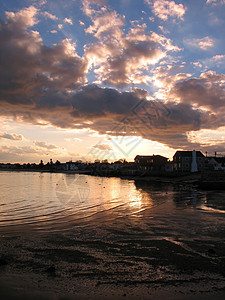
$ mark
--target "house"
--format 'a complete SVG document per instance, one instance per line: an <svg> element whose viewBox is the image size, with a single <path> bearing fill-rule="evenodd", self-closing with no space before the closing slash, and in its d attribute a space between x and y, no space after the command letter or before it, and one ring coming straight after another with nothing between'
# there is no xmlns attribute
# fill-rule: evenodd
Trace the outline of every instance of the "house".
<svg viewBox="0 0 225 300"><path fill-rule="evenodd" d="M173 172L174 169L173 162L169 161L165 164L165 171L168 172Z"/></svg>
<svg viewBox="0 0 225 300"><path fill-rule="evenodd" d="M132 176L137 174L137 167L135 162L124 162L122 165L121 170L120 168L120 173L125 176L130 176L130 175Z"/></svg>
<svg viewBox="0 0 225 300"><path fill-rule="evenodd" d="M197 151L193 150L194 151L176 151L176 152L173 157L173 169L174 171L185 172L194 172L201 171L205 170L205 157L202 153L201 151Z"/></svg>
<svg viewBox="0 0 225 300"><path fill-rule="evenodd" d="M211 170L224 170L225 172L225 157L207 157L206 160L206 169Z"/></svg>
<svg viewBox="0 0 225 300"><path fill-rule="evenodd" d="M68 162L66 162L66 170L70 171L74 171L78 170L78 168L77 163L70 161Z"/></svg>
<svg viewBox="0 0 225 300"><path fill-rule="evenodd" d="M169 159L160 155L144 156L137 155L134 159L138 169L148 171L161 171L165 170L165 166L168 160Z"/></svg>
<svg viewBox="0 0 225 300"><path fill-rule="evenodd" d="M66 163L61 163L57 161L54 165L53 169L60 171L61 169L63 171L68 170L68 167Z"/></svg>

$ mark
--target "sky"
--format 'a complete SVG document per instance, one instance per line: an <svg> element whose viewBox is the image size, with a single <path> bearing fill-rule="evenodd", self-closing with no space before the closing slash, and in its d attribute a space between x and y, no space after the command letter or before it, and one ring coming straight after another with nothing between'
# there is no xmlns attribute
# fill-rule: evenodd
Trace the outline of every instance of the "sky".
<svg viewBox="0 0 225 300"><path fill-rule="evenodd" d="M1 0L0 5L0 162L45 162L51 159L63 162L70 160L94 161L96 159L113 161L122 158L132 161L136 155L147 155L158 154L171 158L177 150L199 150L212 156L216 152L225 155L225 0L72 0Z"/></svg>

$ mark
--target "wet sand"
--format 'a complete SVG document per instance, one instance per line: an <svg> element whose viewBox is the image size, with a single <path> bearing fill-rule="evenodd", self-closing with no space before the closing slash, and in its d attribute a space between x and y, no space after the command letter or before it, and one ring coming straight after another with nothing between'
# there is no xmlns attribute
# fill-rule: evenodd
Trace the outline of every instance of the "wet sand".
<svg viewBox="0 0 225 300"><path fill-rule="evenodd" d="M225 244L219 241L213 244L206 241L187 241L178 243L164 238L160 239L143 239L119 240L112 242L97 240L78 240L59 234L47 235L32 237L28 236L24 238L18 237L2 237L0 255L0 274L2 299L140 299L188 299L224 299L225 293Z"/></svg>

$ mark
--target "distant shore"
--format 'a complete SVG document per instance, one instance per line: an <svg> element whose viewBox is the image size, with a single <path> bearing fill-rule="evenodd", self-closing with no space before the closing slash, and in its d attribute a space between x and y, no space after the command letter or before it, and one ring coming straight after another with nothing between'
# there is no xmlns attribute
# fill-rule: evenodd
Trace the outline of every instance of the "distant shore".
<svg viewBox="0 0 225 300"><path fill-rule="evenodd" d="M106 174L99 172L93 172L90 170L53 170L21 169L0 169L0 171L21 172L30 172L51 173L55 173L72 174L76 174L87 175L103 177L113 177L130 180L139 180L148 182L163 183L172 184L176 183L181 184L179 183L186 184L197 184L199 181L201 177L201 173L189 174L185 174L174 176L166 177L168 176L163 176L149 175L145 176L135 175L111 174Z"/></svg>
<svg viewBox="0 0 225 300"><path fill-rule="evenodd" d="M160 184L164 184L181 185L190 186L202 189L215 190L225 190L225 172L211 172L183 173L172 173L152 174L136 175L124 174L112 172L107 172L100 170L95 171L91 170L62 170L30 169L0 169L0 171L21 172L30 172L51 173L74 174L86 175L102 177L114 177L129 180L141 181L151 183Z"/></svg>

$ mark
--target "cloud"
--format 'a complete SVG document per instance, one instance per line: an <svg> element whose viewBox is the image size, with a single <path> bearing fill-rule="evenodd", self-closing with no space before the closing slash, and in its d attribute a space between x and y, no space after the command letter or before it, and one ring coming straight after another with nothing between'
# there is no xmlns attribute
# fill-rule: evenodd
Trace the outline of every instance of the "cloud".
<svg viewBox="0 0 225 300"><path fill-rule="evenodd" d="M7 133L1 133L0 131L0 139L7 139L17 141L21 141L23 138L24 137L20 134L13 134L15 133L11 134Z"/></svg>
<svg viewBox="0 0 225 300"><path fill-rule="evenodd" d="M186 133L190 131L195 131L204 128L209 128L221 125L223 118L219 121L215 113L213 116L211 113L194 108L188 103L167 102L166 107L162 102L146 100L147 92L136 91L132 92L119 92L113 89L101 88L94 85L88 85L70 94L57 91L47 91L37 99L35 103L25 105L21 104L16 106L4 103L5 110L1 110L1 114L10 113L17 119L24 122L30 122L37 125L40 121L51 124L55 127L92 130L99 133L114 136L126 135L131 136L140 136L144 138L160 142L174 148L179 148L183 145L192 145L188 141ZM38 145L45 146L43 143Z"/></svg>
<svg viewBox="0 0 225 300"><path fill-rule="evenodd" d="M184 40L184 42L187 46L192 47L199 48L203 50L208 50L208 48L210 48L214 47L214 43L215 43L213 39L208 36L207 36L203 38L198 38L188 39Z"/></svg>
<svg viewBox="0 0 225 300"><path fill-rule="evenodd" d="M36 9L32 8L23 10L15 14L8 13L8 21L0 21L0 42L1 46L0 51L1 62L0 79L0 102L7 102L14 105L23 103L25 105L34 103L36 97L39 97L42 92L50 88L57 88L58 90L75 89L86 81L87 63L84 58L78 56L75 49L76 45L67 39L51 47L45 46L38 32L30 30L27 27L36 23Z"/></svg>
<svg viewBox="0 0 225 300"><path fill-rule="evenodd" d="M0 146L0 162L15 162L20 163L27 162L32 163L34 162L39 163L41 159L47 161L49 161L50 157L55 161L60 158L60 161L67 161L73 157L77 159L81 159L82 157L78 156L80 155L76 153L67 153L66 149L59 148L57 152L56 150L52 151L44 148L31 146L10 146L2 145L4 146Z"/></svg>
<svg viewBox="0 0 225 300"><path fill-rule="evenodd" d="M89 4L90 5L91 4L102 5L107 4L105 3L109 0L83 0L83 2Z"/></svg>
<svg viewBox="0 0 225 300"><path fill-rule="evenodd" d="M151 78L151 82L152 82L154 86L158 88L158 90L156 94L159 98L163 98L168 100L172 98L174 96L170 97L170 90L174 85L176 83L180 81L182 81L192 76L192 74L184 72L185 67L186 66L182 64L180 65L172 65L166 64L168 65L156 67Z"/></svg>
<svg viewBox="0 0 225 300"><path fill-rule="evenodd" d="M209 156L213 154L214 156L215 150L218 154L220 152L224 152L225 148L225 137L224 133L225 131L225 127L222 127L218 130L201 130L197 132L189 132L188 135L188 140L192 143L198 142L202 151L207 151Z"/></svg>
<svg viewBox="0 0 225 300"><path fill-rule="evenodd" d="M81 142L84 140L76 137L74 138L65 138L65 141L70 142Z"/></svg>
<svg viewBox="0 0 225 300"><path fill-rule="evenodd" d="M181 102L186 103L197 105L199 107L204 107L218 115L220 114L220 111L225 109L225 75L219 75L212 71L207 71L209 72L202 73L199 78L193 78L178 82L173 87L170 92L174 96L179 98Z"/></svg>
<svg viewBox="0 0 225 300"><path fill-rule="evenodd" d="M50 150L57 149L58 147L54 145L50 144L45 143L47 142L36 141L34 142L35 146L37 146L41 148L44 148Z"/></svg>
<svg viewBox="0 0 225 300"><path fill-rule="evenodd" d="M225 57L225 55L217 55L213 57L212 56L212 60L216 62L219 62L224 61Z"/></svg>
<svg viewBox="0 0 225 300"><path fill-rule="evenodd" d="M83 9L84 13L89 16L90 16L94 13L96 13L96 11L93 7L93 5L102 6L104 7L105 3L106 5L107 0L84 0L82 1Z"/></svg>
<svg viewBox="0 0 225 300"><path fill-rule="evenodd" d="M2 146L1 145L0 150L2 150L2 152L7 152L9 154L23 155L26 154L36 154L40 153L33 148L34 147L28 146L17 147L15 146Z"/></svg>
<svg viewBox="0 0 225 300"><path fill-rule="evenodd" d="M211 4L212 3L214 5L224 5L225 4L225 0L207 0L206 2L207 4Z"/></svg>
<svg viewBox="0 0 225 300"><path fill-rule="evenodd" d="M161 26L158 26L161 31L165 34L168 34L169 32L166 28L160 25Z"/></svg>
<svg viewBox="0 0 225 300"><path fill-rule="evenodd" d="M200 62L196 61L197 62L192 62L192 63L195 67L202 68L202 64Z"/></svg>
<svg viewBox="0 0 225 300"><path fill-rule="evenodd" d="M215 67L219 69L219 68L223 68L223 67L225 63L225 55L216 55L208 59L202 60L202 64L203 64L208 68L215 68Z"/></svg>
<svg viewBox="0 0 225 300"><path fill-rule="evenodd" d="M83 0L90 3L90 4L93 3L91 4L96 4L100 5L107 4L105 3L109 0Z"/></svg>
<svg viewBox="0 0 225 300"><path fill-rule="evenodd" d="M108 35L111 37L118 38L116 39L120 38L122 33L121 28L124 24L124 17L119 16L115 11L103 11L101 14L97 12L93 19L92 17L93 25L89 26L86 30L87 33L92 34L98 39L105 39L106 35Z"/></svg>
<svg viewBox="0 0 225 300"><path fill-rule="evenodd" d="M8 161L15 162L21 162L19 163L28 162L32 162L34 161L39 162L42 157L43 159L43 156L48 158L48 153L46 153L39 148L39 149L35 148L31 146L10 146L2 145L4 146L0 146L0 161L3 162L10 162Z"/></svg>
<svg viewBox="0 0 225 300"><path fill-rule="evenodd" d="M185 6L184 8L183 4L177 4L173 1L169 0L145 0L145 2L151 6L153 10L153 12L156 16L165 21L168 20L169 17L183 20L183 17L186 11Z"/></svg>
<svg viewBox="0 0 225 300"><path fill-rule="evenodd" d="M159 35L154 32L146 32L146 24L141 25L135 22L132 22L132 26L126 35L123 29L125 20L124 17L119 16L115 11L105 9L102 11L93 12L91 16L93 24L86 29L86 32L93 35L97 38L98 42L85 47L85 56L89 62L89 68L94 68L94 71L98 78L97 83L103 83L107 85L111 85L122 88L129 84L135 84L148 83L150 78L146 73L152 65L159 63L162 59L166 57L167 52L172 51L179 51L180 49L172 44L171 40L162 35Z"/></svg>
<svg viewBox="0 0 225 300"><path fill-rule="evenodd" d="M6 16L8 20L9 26L14 26L16 23L18 27L22 29L25 29L34 25L38 23L38 20L36 16L38 11L38 9L33 6L28 7L30 8L26 8L21 10L16 13L12 12L6 12Z"/></svg>
<svg viewBox="0 0 225 300"><path fill-rule="evenodd" d="M72 25L73 25L73 23L72 19L68 18L64 18L64 22L69 24Z"/></svg>
<svg viewBox="0 0 225 300"><path fill-rule="evenodd" d="M85 129L112 136L123 135L138 136L165 144L173 148L192 147L199 144L191 142L188 138L188 132L203 129L213 129L223 126L225 115L224 76L211 71L202 73L200 77L193 78L191 74L183 72L184 65L173 67L169 65L160 68L157 64L166 60L169 51L179 51L180 49L172 44L171 40L162 35L147 31L146 25L133 22L129 31L124 31L125 18L114 11L104 6L97 10L91 7L89 13L92 23L87 29L87 33L92 35L97 42L85 47L84 57L80 57L76 51L76 44L70 40L66 39L51 47L45 46L38 32L28 28L38 22L37 15L37 9L29 8L16 13L8 13L7 20L0 23L0 55L2 62L0 73L0 115L10 117L16 121L37 124L50 124L59 128ZM149 97L147 91L137 89L130 92L121 92L112 88L103 88L96 85L87 84L86 74L92 67L99 82L121 88L132 83L145 83L154 82L165 93L166 105ZM57 146L37 141L34 148L2 148L2 151L13 153L17 149L21 151L47 151ZM214 57L219 61L222 57Z"/></svg>
<svg viewBox="0 0 225 300"><path fill-rule="evenodd" d="M43 16L52 20L58 20L58 17L46 11L41 14L45 15Z"/></svg>
<svg viewBox="0 0 225 300"><path fill-rule="evenodd" d="M81 26L85 26L85 23L80 20L79 19L79 23Z"/></svg>
<svg viewBox="0 0 225 300"><path fill-rule="evenodd" d="M91 147L93 147L94 148L105 151L109 151L113 149L107 144L97 144Z"/></svg>
<svg viewBox="0 0 225 300"><path fill-rule="evenodd" d="M38 5L41 6L45 5L46 4L48 0L39 0Z"/></svg>

